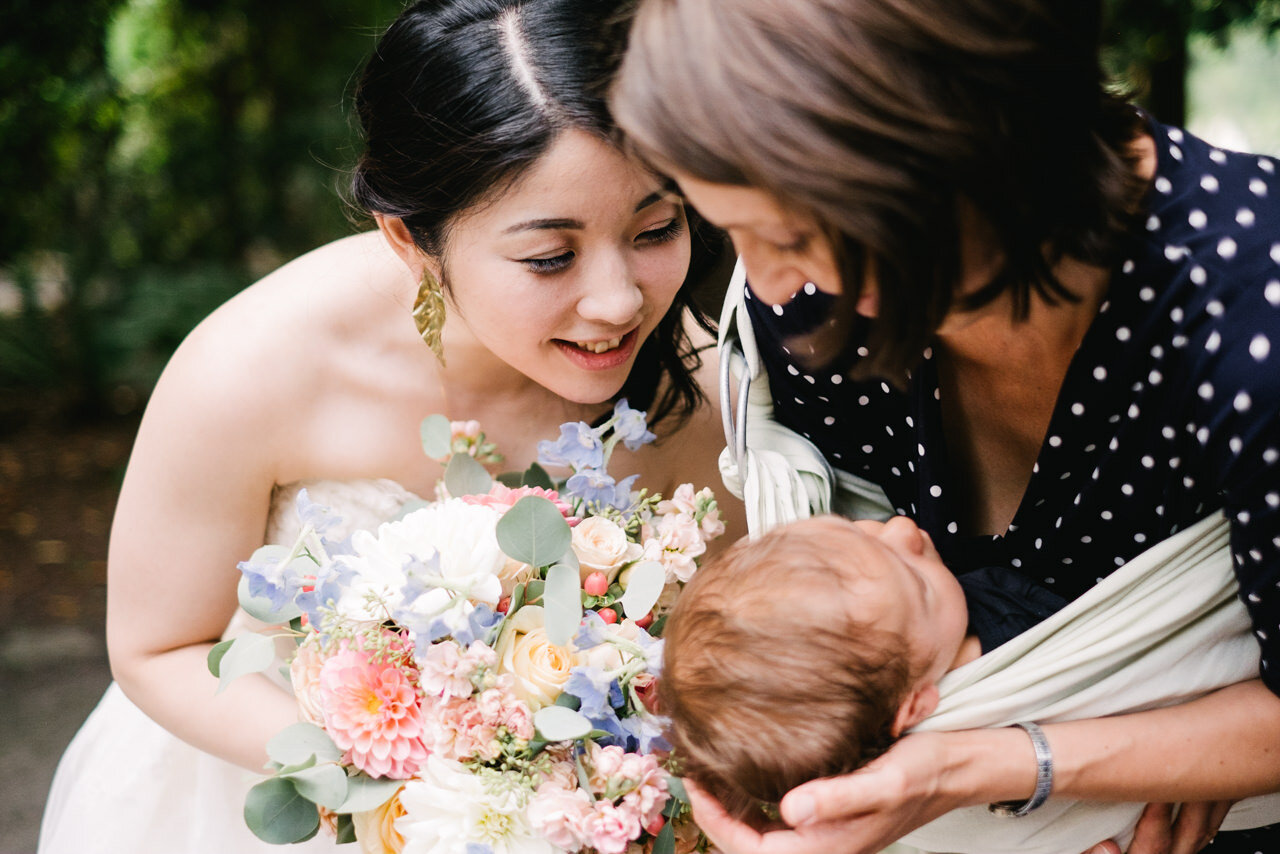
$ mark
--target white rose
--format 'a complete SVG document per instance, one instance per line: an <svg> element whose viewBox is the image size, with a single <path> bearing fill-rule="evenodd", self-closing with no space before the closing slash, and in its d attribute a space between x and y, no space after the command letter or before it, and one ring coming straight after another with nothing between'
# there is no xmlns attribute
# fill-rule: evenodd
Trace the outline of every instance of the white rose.
<svg viewBox="0 0 1280 854"><path fill-rule="evenodd" d="M573 667L579 664L579 657L572 648L552 644L546 636L543 619L543 609L539 606L524 606L505 621L495 650L499 658L497 672L510 674L514 677L513 692L529 705L531 712L552 704L560 695Z"/></svg>
<svg viewBox="0 0 1280 854"><path fill-rule="evenodd" d="M623 566L639 557L642 550L640 546L629 541L624 530L615 523L603 517L596 516L585 519L572 529L572 548L580 563L580 574L583 582L592 572L603 572L611 583Z"/></svg>

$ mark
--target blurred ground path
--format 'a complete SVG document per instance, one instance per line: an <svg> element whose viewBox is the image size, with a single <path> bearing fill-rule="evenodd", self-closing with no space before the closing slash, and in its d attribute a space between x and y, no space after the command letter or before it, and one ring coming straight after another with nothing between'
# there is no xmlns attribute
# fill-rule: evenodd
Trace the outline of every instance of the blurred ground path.
<svg viewBox="0 0 1280 854"><path fill-rule="evenodd" d="M62 752L109 682L104 640L106 542L118 488L137 425L135 417L78 424L0 404L0 854L34 853L40 818L54 769Z"/></svg>

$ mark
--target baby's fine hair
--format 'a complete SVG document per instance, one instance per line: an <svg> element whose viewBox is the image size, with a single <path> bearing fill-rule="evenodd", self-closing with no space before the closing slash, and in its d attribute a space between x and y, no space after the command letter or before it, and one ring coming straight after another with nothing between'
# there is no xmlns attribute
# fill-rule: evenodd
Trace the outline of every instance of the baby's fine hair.
<svg viewBox="0 0 1280 854"><path fill-rule="evenodd" d="M855 558L836 552L811 522L780 527L757 539L741 541L700 569L682 594L665 627L664 668L659 690L662 709L671 718L670 737L682 773L714 797L736 818L760 824L767 809L792 788L810 780L854 771L885 751L893 741L892 724L913 676L903 638L856 620L851 612L851 584L839 564Z"/></svg>

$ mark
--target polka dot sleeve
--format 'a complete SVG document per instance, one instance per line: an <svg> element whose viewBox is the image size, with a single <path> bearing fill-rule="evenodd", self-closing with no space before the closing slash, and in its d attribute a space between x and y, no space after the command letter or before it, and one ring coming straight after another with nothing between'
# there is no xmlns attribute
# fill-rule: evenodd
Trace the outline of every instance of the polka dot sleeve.
<svg viewBox="0 0 1280 854"><path fill-rule="evenodd" d="M1261 649L1261 674L1272 691L1280 695L1280 260L1276 260L1276 279L1235 293L1234 305L1211 304L1206 307L1201 337L1202 368L1194 389L1190 424L1203 451L1196 467L1202 476L1221 492L1224 511L1232 523L1231 544L1240 594L1250 614ZM1280 242L1274 251L1280 257Z"/></svg>

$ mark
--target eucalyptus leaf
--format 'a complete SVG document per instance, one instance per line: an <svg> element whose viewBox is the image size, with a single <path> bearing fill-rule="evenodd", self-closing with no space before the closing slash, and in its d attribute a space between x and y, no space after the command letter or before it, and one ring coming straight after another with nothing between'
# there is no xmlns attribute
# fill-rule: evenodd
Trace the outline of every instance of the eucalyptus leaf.
<svg viewBox="0 0 1280 854"><path fill-rule="evenodd" d="M249 591L248 576L241 575L237 589L240 607L253 618L271 625L283 625L300 616L302 611L295 601L289 600L278 610L274 608L270 600L264 597L255 597ZM315 575L316 564L310 558L301 557L292 562L302 574Z"/></svg>
<svg viewBox="0 0 1280 854"><path fill-rule="evenodd" d="M651 854L674 854L675 850L675 845L674 828L672 822L668 821L664 825L662 829L655 839Z"/></svg>
<svg viewBox="0 0 1280 854"><path fill-rule="evenodd" d="M452 438L452 426L448 418L438 413L424 418L420 425L420 436L423 449L426 456L432 459L441 459L451 454Z"/></svg>
<svg viewBox="0 0 1280 854"><path fill-rule="evenodd" d="M321 727L305 722L301 722L290 725L275 735L267 744L267 751L270 759L284 766L296 765L304 762L312 756L319 762L335 762L341 759L343 751L336 746L331 738Z"/></svg>
<svg viewBox="0 0 1280 854"><path fill-rule="evenodd" d="M234 639L220 659L218 694L234 679L246 674L265 671L275 660L275 645L271 638L255 633L247 633Z"/></svg>
<svg viewBox="0 0 1280 854"><path fill-rule="evenodd" d="M563 692L554 700L554 705L565 707L577 711L581 705L581 700L577 697L567 692Z"/></svg>
<svg viewBox="0 0 1280 854"><path fill-rule="evenodd" d="M504 514L497 524L497 537L499 545L509 557L535 567L549 566L562 558L570 546L571 534L569 526L556 506L547 499L536 496L527 496L521 499Z"/></svg>
<svg viewBox="0 0 1280 854"><path fill-rule="evenodd" d="M516 585L513 589L507 612L508 616L514 615L525 603L526 585L522 583Z"/></svg>
<svg viewBox="0 0 1280 854"><path fill-rule="evenodd" d="M582 620L581 592L578 571L564 564L557 564L548 570L543 600L545 630L548 641L558 646L568 646Z"/></svg>
<svg viewBox="0 0 1280 854"><path fill-rule="evenodd" d="M271 844L288 844L305 839L315 831L319 824L319 815L315 805L300 794L291 780L272 777L252 787L247 794L244 810L244 819L250 830L259 838Z"/></svg>
<svg viewBox="0 0 1280 854"><path fill-rule="evenodd" d="M207 665L210 673L216 677L220 676L220 667L222 659L234 641L227 640L214 645L210 650L207 656Z"/></svg>
<svg viewBox="0 0 1280 854"><path fill-rule="evenodd" d="M545 588L545 581L541 580L532 580L526 585L525 600L525 604L530 604L541 601Z"/></svg>
<svg viewBox="0 0 1280 854"><path fill-rule="evenodd" d="M552 705L538 710L534 715L534 723L538 734L548 742L570 741L586 737L592 732L593 727L590 721L580 713L562 706Z"/></svg>
<svg viewBox="0 0 1280 854"><path fill-rule="evenodd" d="M521 485L533 487L541 487L545 489L555 489L555 484L551 476L542 466L535 462L523 473L521 480Z"/></svg>
<svg viewBox="0 0 1280 854"><path fill-rule="evenodd" d="M420 498L414 498L405 502L394 517L392 521L399 521L416 511L422 509L431 505L432 503Z"/></svg>
<svg viewBox="0 0 1280 854"><path fill-rule="evenodd" d="M496 475L496 480L503 485L513 489L518 487L524 485L524 473L520 472L504 472Z"/></svg>
<svg viewBox="0 0 1280 854"><path fill-rule="evenodd" d="M371 778L362 774L348 778L348 791L347 798L337 811L343 813L356 813L373 809L385 803L404 785L403 781Z"/></svg>
<svg viewBox="0 0 1280 854"><path fill-rule="evenodd" d="M342 844L355 843L357 839L352 819L349 814L338 814L336 818L336 844Z"/></svg>
<svg viewBox="0 0 1280 854"><path fill-rule="evenodd" d="M675 776L667 776L666 780L669 794L676 800L684 804L689 804L689 798L682 779Z"/></svg>
<svg viewBox="0 0 1280 854"><path fill-rule="evenodd" d="M450 495L454 497L469 495L482 495L488 493L492 485L492 479L485 468L468 455L458 454L451 457L445 471L444 481Z"/></svg>
<svg viewBox="0 0 1280 854"><path fill-rule="evenodd" d="M342 767L334 763L324 763L279 776L293 781L298 793L313 802L332 810L341 807L347 798L348 778Z"/></svg>
<svg viewBox="0 0 1280 854"><path fill-rule="evenodd" d="M634 620L641 619L651 611L659 599L666 582L666 572L662 564L656 561L643 561L631 567L625 591L619 601L623 606L626 616Z"/></svg>
<svg viewBox="0 0 1280 854"><path fill-rule="evenodd" d="M275 767L275 776L289 776L296 772L305 770L314 767L317 763L315 755L310 755L303 761L295 764L287 765L272 761L268 766Z"/></svg>

